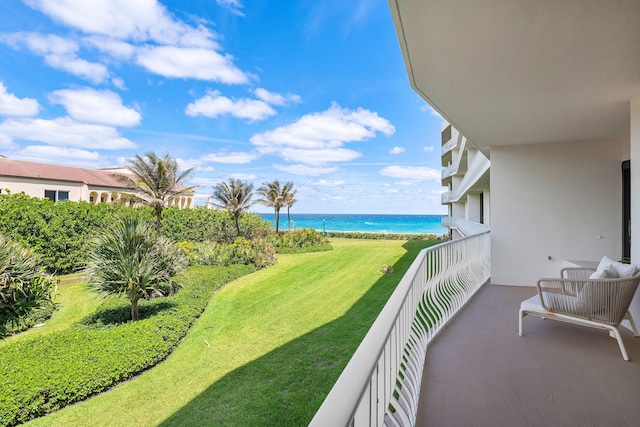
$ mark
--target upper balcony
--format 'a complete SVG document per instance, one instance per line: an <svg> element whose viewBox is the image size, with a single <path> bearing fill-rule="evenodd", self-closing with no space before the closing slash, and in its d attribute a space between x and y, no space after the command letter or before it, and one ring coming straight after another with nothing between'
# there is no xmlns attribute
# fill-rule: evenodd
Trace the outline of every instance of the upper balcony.
<svg viewBox="0 0 640 427"><path fill-rule="evenodd" d="M442 218L441 224L443 227L447 227L455 229L459 231L462 236L469 236L486 232L490 230L489 226L461 218L453 217L449 217L447 216Z"/></svg>

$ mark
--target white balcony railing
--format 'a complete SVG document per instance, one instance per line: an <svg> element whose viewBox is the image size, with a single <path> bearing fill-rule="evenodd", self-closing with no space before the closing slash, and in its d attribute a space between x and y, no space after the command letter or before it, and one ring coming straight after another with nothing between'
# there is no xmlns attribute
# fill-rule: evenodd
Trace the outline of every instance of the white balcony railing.
<svg viewBox="0 0 640 427"><path fill-rule="evenodd" d="M414 426L425 357L429 343L490 276L490 236L489 232L441 244L422 250L399 284L310 423L313 427L338 426Z"/></svg>

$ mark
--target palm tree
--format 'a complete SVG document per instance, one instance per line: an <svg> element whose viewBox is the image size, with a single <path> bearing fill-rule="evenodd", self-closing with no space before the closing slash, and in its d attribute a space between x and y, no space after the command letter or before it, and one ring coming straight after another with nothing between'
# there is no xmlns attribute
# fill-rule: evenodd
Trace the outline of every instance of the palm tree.
<svg viewBox="0 0 640 427"><path fill-rule="evenodd" d="M240 235L239 218L243 212L256 203L251 201L253 194L253 184L230 178L228 183L224 181L219 182L214 188L212 195L215 200L213 204L223 210L227 211L234 219L238 236Z"/></svg>
<svg viewBox="0 0 640 427"><path fill-rule="evenodd" d="M171 289L175 283L172 278L185 268L188 260L184 252L166 238L156 233L150 225L135 219L125 219L110 229L105 231L97 237L89 254L89 261L85 270L90 286L105 296L110 294L125 295L131 302L131 320L139 320L138 301L155 293L162 293L162 287L168 285Z"/></svg>
<svg viewBox="0 0 640 427"><path fill-rule="evenodd" d="M257 202L264 205L273 207L275 212L275 221L276 233L278 233L279 227L279 214L280 210L283 205L283 200L281 194L281 189L280 184L278 180L268 182L264 182L262 186L257 189L257 193L262 197Z"/></svg>
<svg viewBox="0 0 640 427"><path fill-rule="evenodd" d="M115 174L116 178L135 191L138 201L153 208L156 215L156 231L160 232L163 207L168 205L176 198L191 192L198 186L185 187L182 183L191 177L194 167L179 173L177 161L166 154L162 157L157 156L153 151L146 153L144 158L137 154L133 159L127 160L127 167L135 177L122 174Z"/></svg>
<svg viewBox="0 0 640 427"><path fill-rule="evenodd" d="M284 204L287 208L287 214L288 226L289 232L291 229L290 209L297 201L295 197L297 190L293 189L293 182L287 182L283 188L284 200Z"/></svg>

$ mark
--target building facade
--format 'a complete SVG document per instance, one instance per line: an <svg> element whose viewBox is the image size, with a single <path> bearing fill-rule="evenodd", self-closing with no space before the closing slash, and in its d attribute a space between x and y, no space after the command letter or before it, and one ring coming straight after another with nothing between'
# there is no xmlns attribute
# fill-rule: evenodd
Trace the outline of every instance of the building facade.
<svg viewBox="0 0 640 427"><path fill-rule="evenodd" d="M490 220L490 161L483 153L456 129L446 121L442 124L441 136L442 144L442 185L447 189L442 195L442 204L448 207L448 217L443 217L442 226L448 227L450 239L456 239L489 230Z"/></svg>
<svg viewBox="0 0 640 427"><path fill-rule="evenodd" d="M55 202L68 200L73 201L84 201L92 203L112 203L135 193L113 175L130 173L127 168L91 169L16 160L0 157L0 192L18 193L22 192L32 197L47 198ZM182 208L189 208L194 207L194 196L192 194L172 200L172 204Z"/></svg>

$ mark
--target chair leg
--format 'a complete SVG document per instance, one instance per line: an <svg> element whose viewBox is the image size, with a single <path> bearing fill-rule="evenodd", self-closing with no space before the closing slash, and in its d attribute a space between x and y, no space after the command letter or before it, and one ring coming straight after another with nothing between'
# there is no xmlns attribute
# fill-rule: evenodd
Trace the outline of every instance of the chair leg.
<svg viewBox="0 0 640 427"><path fill-rule="evenodd" d="M618 329L612 326L605 326L616 336L614 336L617 340L624 360L629 362L629 358L626 349L622 340L621 335Z"/></svg>
<svg viewBox="0 0 640 427"><path fill-rule="evenodd" d="M632 316L631 315L629 311L628 310L624 317L624 319L625 319L629 321L631 326L635 337L638 338L640 337L640 334L639 334Z"/></svg>
<svg viewBox="0 0 640 427"><path fill-rule="evenodd" d="M519 336L523 336L523 318L525 314L523 310L521 308L519 311Z"/></svg>

